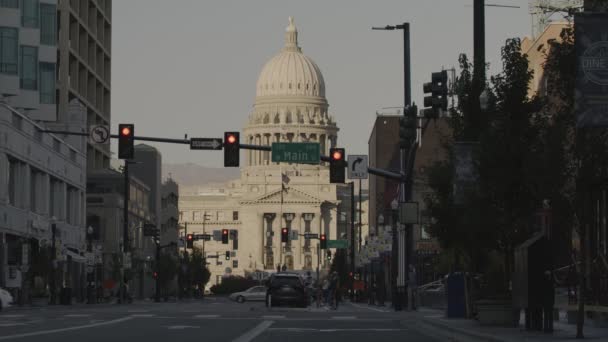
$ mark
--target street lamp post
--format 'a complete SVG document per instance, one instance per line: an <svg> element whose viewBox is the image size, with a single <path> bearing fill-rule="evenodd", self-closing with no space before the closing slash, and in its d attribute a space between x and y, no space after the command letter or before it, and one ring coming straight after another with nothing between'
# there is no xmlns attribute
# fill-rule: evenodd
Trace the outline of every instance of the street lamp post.
<svg viewBox="0 0 608 342"><path fill-rule="evenodd" d="M404 106L403 104L404 115L407 115L408 109L411 104L411 74L410 51L410 32L409 23L402 23L404 24L394 26L388 25L384 27L373 27L374 30L392 30L399 29L403 30L404 67ZM408 185L411 181L411 172L407 179L403 179L400 185L399 197L401 202L405 202L411 194L411 189L408 189ZM395 277L394 279L396 291L396 275L399 271L398 263L398 251L399 245L395 229L393 232L393 249L391 254L397 256L392 258L394 263L396 260L394 271ZM408 159L406 146L402 146L400 150L400 168L401 174L405 174L409 162ZM405 264L409 265L409 256L411 247L409 243L408 234L412 234L406 229ZM400 301L394 299L395 305L395 310L401 310L401 305ZM405 278L407 282L407 272L405 272Z"/></svg>
<svg viewBox="0 0 608 342"><path fill-rule="evenodd" d="M94 269L87 274L87 282L88 284L87 289L88 293L87 298L87 304L95 304L94 296L95 286L94 287L95 282L94 278L95 274L94 275ZM90 255L93 251L92 244L92 240L94 229L92 226L87 226L87 251ZM93 266L86 264L87 269ZM87 257L87 261L89 260Z"/></svg>
<svg viewBox="0 0 608 342"><path fill-rule="evenodd" d="M397 233L398 229L398 222L397 222L399 203L396 198L391 202L392 216L392 237L391 260L391 287L393 307L396 311L400 311L402 308L400 299L397 293L397 286L398 264L398 237Z"/></svg>
<svg viewBox="0 0 608 342"><path fill-rule="evenodd" d="M56 246L56 221L54 216L51 220L52 224L51 225L51 232L52 236L51 243L50 274L50 280L49 284L50 290L50 304L53 305L57 304L56 301L57 297L56 296L56 271L55 273L56 265L56 253L57 255Z"/></svg>
<svg viewBox="0 0 608 342"><path fill-rule="evenodd" d="M382 271L379 276L375 274L376 278L376 280L375 278L377 293L378 305L384 306L384 302L385 286L383 276L384 276ZM377 228L378 230L376 235L377 239L380 235L380 228L381 226L383 231L385 229L384 222L385 224L385 219L383 213L378 216L377 224L378 222ZM374 270L372 267L372 276L374 276Z"/></svg>

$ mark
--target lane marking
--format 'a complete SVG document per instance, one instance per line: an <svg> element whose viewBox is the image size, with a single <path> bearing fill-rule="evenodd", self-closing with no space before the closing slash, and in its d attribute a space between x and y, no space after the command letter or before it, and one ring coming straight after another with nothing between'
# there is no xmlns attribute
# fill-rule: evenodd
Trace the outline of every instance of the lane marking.
<svg viewBox="0 0 608 342"><path fill-rule="evenodd" d="M334 316L330 318L333 318L331 319L340 320L353 320L357 318L356 316Z"/></svg>
<svg viewBox="0 0 608 342"><path fill-rule="evenodd" d="M257 336L261 334L267 329L275 322L273 321L263 321L258 325L232 341L233 342L249 342L256 338Z"/></svg>
<svg viewBox="0 0 608 342"><path fill-rule="evenodd" d="M283 315L263 315L262 318L267 319L284 319L287 317Z"/></svg>
<svg viewBox="0 0 608 342"><path fill-rule="evenodd" d="M219 315L215 314L209 314L205 315L201 314L199 315L195 315L194 318L215 318L220 317Z"/></svg>
<svg viewBox="0 0 608 342"><path fill-rule="evenodd" d="M93 315L90 314L68 314L64 315L64 317L72 318L85 317L89 317Z"/></svg>
<svg viewBox="0 0 608 342"><path fill-rule="evenodd" d="M177 330L192 329L196 329L200 328L200 326L196 326L182 325L177 325L173 326L165 326L170 330Z"/></svg>
<svg viewBox="0 0 608 342"><path fill-rule="evenodd" d="M349 303L353 306L358 308L371 310L379 312L388 313L391 311L379 309L371 307L358 305L359 304Z"/></svg>
<svg viewBox="0 0 608 342"><path fill-rule="evenodd" d="M90 324L84 325L65 328L56 329L39 331L27 333L5 336L1 336L0 340L6 340L34 336L44 335L84 329L108 325L115 324L127 321L133 319L133 317L128 316L122 318L109 321Z"/></svg>
<svg viewBox="0 0 608 342"><path fill-rule="evenodd" d="M156 315L154 314L134 314L129 316L133 317L153 317Z"/></svg>
<svg viewBox="0 0 608 342"><path fill-rule="evenodd" d="M307 328L288 327L284 328L269 328L268 331L277 331L300 332L363 332L367 331L376 332L388 332L401 331L405 331L408 329L392 328L345 328L325 329Z"/></svg>
<svg viewBox="0 0 608 342"><path fill-rule="evenodd" d="M18 326L27 325L24 323L0 323L0 327L7 327Z"/></svg>

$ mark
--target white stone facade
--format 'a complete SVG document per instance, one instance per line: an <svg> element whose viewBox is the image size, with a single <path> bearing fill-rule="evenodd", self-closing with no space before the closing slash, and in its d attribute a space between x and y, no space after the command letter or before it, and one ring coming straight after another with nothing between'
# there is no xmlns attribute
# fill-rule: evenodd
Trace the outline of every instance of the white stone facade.
<svg viewBox="0 0 608 342"><path fill-rule="evenodd" d="M212 191L180 195L180 225L187 225L188 233L202 233L203 229L208 233L223 229L238 230L238 249L233 249L233 239L227 245L213 240L205 243L205 252L209 255L219 255L218 263L208 259L212 274L210 285L220 281L221 276L227 273L242 275L249 271L262 270L271 271L284 264L289 269L314 271L327 265L315 239L308 241L302 236L305 232L327 235L328 239L336 239L338 198L335 184L329 184L329 167L323 163L315 165L272 163L270 152L260 151L240 150L246 161L241 169L241 178ZM260 145L270 145L274 142L319 142L322 154L329 155L329 148L336 146L338 127L328 111L328 104L325 95L325 84L319 67L308 57L304 55L298 44L298 32L290 17L283 49L264 66L257 82L254 108L241 135L241 143ZM281 230L284 226L291 229L292 238L287 244L281 242ZM226 250L232 252L230 260L225 259ZM202 246L202 240L196 244Z"/></svg>

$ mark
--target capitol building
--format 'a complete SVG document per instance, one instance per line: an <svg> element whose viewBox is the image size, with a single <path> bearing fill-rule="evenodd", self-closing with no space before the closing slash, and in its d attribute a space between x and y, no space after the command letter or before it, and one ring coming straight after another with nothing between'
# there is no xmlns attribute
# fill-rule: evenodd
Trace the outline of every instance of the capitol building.
<svg viewBox="0 0 608 342"><path fill-rule="evenodd" d="M208 257L219 257L207 259L212 275L208 286L218 283L224 275L242 275L256 271L273 272L278 266L293 270L324 270L330 265L325 250L319 250L319 239L304 239L304 233L326 234L328 239L348 238L347 222L350 218L350 207L343 208L341 197L351 199L349 186L330 184L328 163L316 165L273 163L269 151L241 150L241 177L218 187L180 196L180 225L190 233L215 235L211 241L196 241L195 245L202 248ZM270 145L274 142L319 142L321 153L328 156L330 148L336 147L339 128L328 110L329 106L325 94L326 86L320 69L314 61L303 53L298 40L298 31L290 16L282 49L264 65L257 80L255 103L241 133L241 144ZM218 241L222 229L230 230L229 245ZM281 228L290 228L291 234L288 243L281 243Z"/></svg>

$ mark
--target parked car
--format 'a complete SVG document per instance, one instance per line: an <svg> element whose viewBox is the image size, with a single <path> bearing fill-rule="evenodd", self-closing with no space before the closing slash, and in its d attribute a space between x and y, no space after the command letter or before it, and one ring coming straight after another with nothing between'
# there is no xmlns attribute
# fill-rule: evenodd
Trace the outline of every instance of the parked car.
<svg viewBox="0 0 608 342"><path fill-rule="evenodd" d="M308 298L305 283L299 274L291 273L276 273L271 276L268 281L268 288L266 296L266 306L270 307L283 304L291 305L301 307L307 307L308 303Z"/></svg>
<svg viewBox="0 0 608 342"><path fill-rule="evenodd" d="M246 301L264 301L266 297L267 288L264 286L255 286L241 292L232 293L229 297L230 299L240 303L244 303Z"/></svg>
<svg viewBox="0 0 608 342"><path fill-rule="evenodd" d="M13 302L13 298L12 296L7 290L0 288L0 310L3 308L9 307L12 302Z"/></svg>

